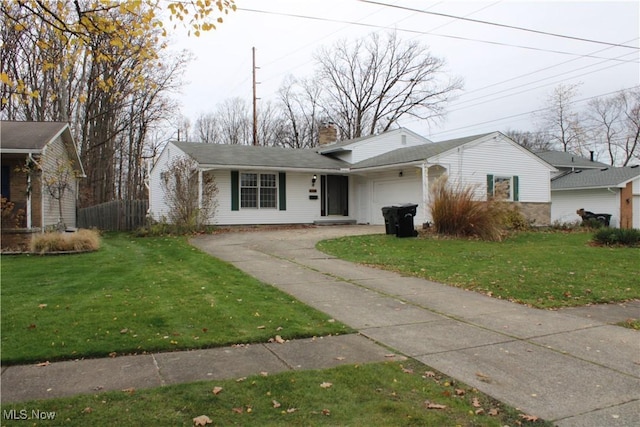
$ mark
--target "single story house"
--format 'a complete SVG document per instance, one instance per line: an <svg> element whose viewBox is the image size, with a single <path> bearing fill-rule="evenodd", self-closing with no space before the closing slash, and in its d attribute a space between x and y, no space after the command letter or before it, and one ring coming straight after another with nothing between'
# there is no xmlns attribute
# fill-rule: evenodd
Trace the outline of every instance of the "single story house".
<svg viewBox="0 0 640 427"><path fill-rule="evenodd" d="M576 212L581 209L589 212L607 214L611 215L610 226L624 228L640 228L640 170L639 166L621 167L614 167L594 160L592 151L590 159L569 152L553 151L535 153L558 170L552 174L551 191L551 219L553 223L571 223L583 220Z"/></svg>
<svg viewBox="0 0 640 427"><path fill-rule="evenodd" d="M610 226L622 228L640 228L640 165L626 167L605 167L597 169L587 169L570 171L553 179L551 183L551 214L552 220L560 223L577 221L581 219L576 212L580 208L597 214L601 213L611 215Z"/></svg>
<svg viewBox="0 0 640 427"><path fill-rule="evenodd" d="M43 230L54 227L61 221L58 200L51 195L43 177L56 177L56 171L68 164L73 171L68 177L69 190L65 191L62 198L62 220L67 227L75 227L79 178L85 175L68 123L51 122L0 121L1 197L14 204L14 213L21 211L18 224L3 224L3 228L22 228Z"/></svg>
<svg viewBox="0 0 640 427"><path fill-rule="evenodd" d="M325 143L322 139L319 147L312 149L291 149L272 147L171 142L166 145L150 172L150 214L156 219L166 218L168 209L161 183L162 175L176 156L188 156L197 162L199 174L213 174L219 190L217 211L209 222L218 225L320 223L343 222L347 223L384 224L382 207L400 203L418 204L415 225L431 221L428 205L430 184L445 173L451 181L476 186L478 199L486 199L498 185L506 190L504 197L520 206L523 213L536 225L548 225L550 221L550 175L555 168L499 132L490 133L434 143L404 127L380 134L346 141Z"/></svg>

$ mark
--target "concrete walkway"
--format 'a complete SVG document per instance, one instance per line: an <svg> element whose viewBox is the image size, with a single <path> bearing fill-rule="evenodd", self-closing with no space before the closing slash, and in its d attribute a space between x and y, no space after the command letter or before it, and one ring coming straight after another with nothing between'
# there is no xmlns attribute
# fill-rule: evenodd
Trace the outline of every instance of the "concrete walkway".
<svg viewBox="0 0 640 427"><path fill-rule="evenodd" d="M612 325L600 320L608 309L580 312L538 310L440 284L346 262L317 251L314 244L321 239L346 235L384 233L383 227L345 226L216 235L197 238L192 241L199 248L284 291L356 329L364 336L424 363L529 414L554 422L560 426L640 426L640 334L636 331ZM640 316L640 303L635 302L621 307L610 307L609 312L623 313L616 321Z"/></svg>
<svg viewBox="0 0 640 427"><path fill-rule="evenodd" d="M561 426L640 426L640 333L611 324L632 317L640 318L640 301L617 305L550 311L536 310L428 281L357 265L336 259L314 249L317 240L347 235L383 233L383 228L364 226L331 227L221 234L196 238L193 244L267 283L271 284L358 330L359 334L228 348L54 363L47 366L15 366L2 369L2 403L129 388L141 388L201 380L236 378L263 372L276 373L284 370L326 368L345 363L361 363L389 360L390 347L402 355L410 356L527 413L552 421Z"/></svg>

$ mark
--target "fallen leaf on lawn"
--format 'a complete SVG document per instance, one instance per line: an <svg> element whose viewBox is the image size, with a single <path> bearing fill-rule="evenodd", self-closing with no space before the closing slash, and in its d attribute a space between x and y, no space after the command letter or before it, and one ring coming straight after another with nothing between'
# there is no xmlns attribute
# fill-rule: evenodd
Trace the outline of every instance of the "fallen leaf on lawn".
<svg viewBox="0 0 640 427"><path fill-rule="evenodd" d="M330 416L330 410L328 409L323 409L322 412L322 414L326 416Z"/></svg>
<svg viewBox="0 0 640 427"><path fill-rule="evenodd" d="M28 327L28 329L35 329L36 327L36 325L34 324L30 324Z"/></svg>
<svg viewBox="0 0 640 427"><path fill-rule="evenodd" d="M285 411L288 413L292 413L297 411L297 408L289 408Z"/></svg>
<svg viewBox="0 0 640 427"><path fill-rule="evenodd" d="M280 335L276 335L275 338L275 342L279 343L280 344L285 343L285 341Z"/></svg>
<svg viewBox="0 0 640 427"><path fill-rule="evenodd" d="M477 408L481 407L481 405L479 399L476 397L475 396L472 400L472 405Z"/></svg>
<svg viewBox="0 0 640 427"><path fill-rule="evenodd" d="M476 415L480 415L485 413L483 412L485 412L483 408L479 408L481 409L477 409L475 412Z"/></svg>
<svg viewBox="0 0 640 427"><path fill-rule="evenodd" d="M438 404L431 402L427 400L427 401L424 402L426 408L429 409L446 409L446 405Z"/></svg>
<svg viewBox="0 0 640 427"><path fill-rule="evenodd" d="M268 372L264 371L263 371L259 373L261 374L260 375L264 377L268 376Z"/></svg>
<svg viewBox="0 0 640 427"><path fill-rule="evenodd" d="M120 330L121 335L122 334L126 334L128 332L128 328L122 328L124 329Z"/></svg>
<svg viewBox="0 0 640 427"><path fill-rule="evenodd" d="M110 358L115 358L117 355L117 353L115 352L111 352L108 354Z"/></svg>
<svg viewBox="0 0 640 427"><path fill-rule="evenodd" d="M466 392L464 389L456 389L455 392L456 395L460 396L464 396Z"/></svg>
<svg viewBox="0 0 640 427"><path fill-rule="evenodd" d="M244 409L243 407L235 407L237 408L232 408L232 411L236 413L241 414L243 413Z"/></svg>
<svg viewBox="0 0 640 427"><path fill-rule="evenodd" d="M195 426L205 426L206 424L210 424L213 422L212 421L209 417L205 415L203 415L193 418L193 422Z"/></svg>
<svg viewBox="0 0 640 427"><path fill-rule="evenodd" d="M131 387L131 388L122 389L121 391L130 395L133 395L135 392L135 388Z"/></svg>
<svg viewBox="0 0 640 427"><path fill-rule="evenodd" d="M323 382L320 386L320 387L325 388L330 388L333 384L329 382Z"/></svg>
<svg viewBox="0 0 640 427"><path fill-rule="evenodd" d="M258 329L263 329L267 328L263 325L261 325L256 328Z"/></svg>
<svg viewBox="0 0 640 427"><path fill-rule="evenodd" d="M92 413L93 411L94 410L90 407L85 407L87 408L84 408L82 412L85 413Z"/></svg>
<svg viewBox="0 0 640 427"><path fill-rule="evenodd" d="M538 417L537 416L522 414L520 414L520 417L526 421L536 422L538 419Z"/></svg>
<svg viewBox="0 0 640 427"><path fill-rule="evenodd" d="M272 400L273 407L276 408L280 408L281 406L281 404L275 400Z"/></svg>
<svg viewBox="0 0 640 427"><path fill-rule="evenodd" d="M222 387L216 386L215 386L212 391L213 394L216 395L220 394L223 389Z"/></svg>
<svg viewBox="0 0 640 427"><path fill-rule="evenodd" d="M45 367L51 364L50 363L49 361L44 361L46 362L42 362L35 365L38 367Z"/></svg>
<svg viewBox="0 0 640 427"><path fill-rule="evenodd" d="M404 368L403 366L402 371L403 373L412 374L414 373L413 369Z"/></svg>
<svg viewBox="0 0 640 427"><path fill-rule="evenodd" d="M41 309L46 308L47 306L47 304L40 304L37 306Z"/></svg>
<svg viewBox="0 0 640 427"><path fill-rule="evenodd" d="M246 380L246 377L243 377L236 379L236 382L242 382Z"/></svg>
<svg viewBox="0 0 640 427"><path fill-rule="evenodd" d="M489 410L488 413L489 416L498 416L499 412L500 411L496 408L493 408Z"/></svg>
<svg viewBox="0 0 640 427"><path fill-rule="evenodd" d="M283 330L283 327L278 327L277 326L276 331L280 331Z"/></svg>

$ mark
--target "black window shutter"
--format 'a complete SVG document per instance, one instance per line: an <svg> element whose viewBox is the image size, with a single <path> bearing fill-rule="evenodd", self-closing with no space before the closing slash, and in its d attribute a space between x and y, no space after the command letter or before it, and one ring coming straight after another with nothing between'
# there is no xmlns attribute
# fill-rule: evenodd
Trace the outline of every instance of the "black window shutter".
<svg viewBox="0 0 640 427"><path fill-rule="evenodd" d="M513 176L513 200L515 201L519 201L519 177L517 176Z"/></svg>
<svg viewBox="0 0 640 427"><path fill-rule="evenodd" d="M239 171L231 171L231 211L239 211Z"/></svg>
<svg viewBox="0 0 640 427"><path fill-rule="evenodd" d="M278 193L279 191L279 210L286 210L286 173L284 172L279 172Z"/></svg>

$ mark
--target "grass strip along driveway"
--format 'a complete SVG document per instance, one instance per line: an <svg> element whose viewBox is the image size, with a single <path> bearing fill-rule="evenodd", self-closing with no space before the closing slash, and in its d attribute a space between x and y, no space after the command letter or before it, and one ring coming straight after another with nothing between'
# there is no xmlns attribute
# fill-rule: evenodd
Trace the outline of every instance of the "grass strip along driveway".
<svg viewBox="0 0 640 427"><path fill-rule="evenodd" d="M350 332L348 328L289 296L188 245L184 238L134 238L124 234L103 237L101 250L93 253L64 256L7 256L2 258L2 364L6 365L57 360L222 346L239 343L265 342L277 335L289 339Z"/></svg>
<svg viewBox="0 0 640 427"><path fill-rule="evenodd" d="M601 247L590 245L591 233L577 232L568 233L554 232L527 232L517 234L501 242L488 242L475 240L426 238L402 239L386 235L377 235L346 237L319 242L318 249L346 260L378 267L488 294L492 296L541 308L553 308L630 300L640 298L640 282L638 278L638 262L640 258L640 249L625 247Z"/></svg>

